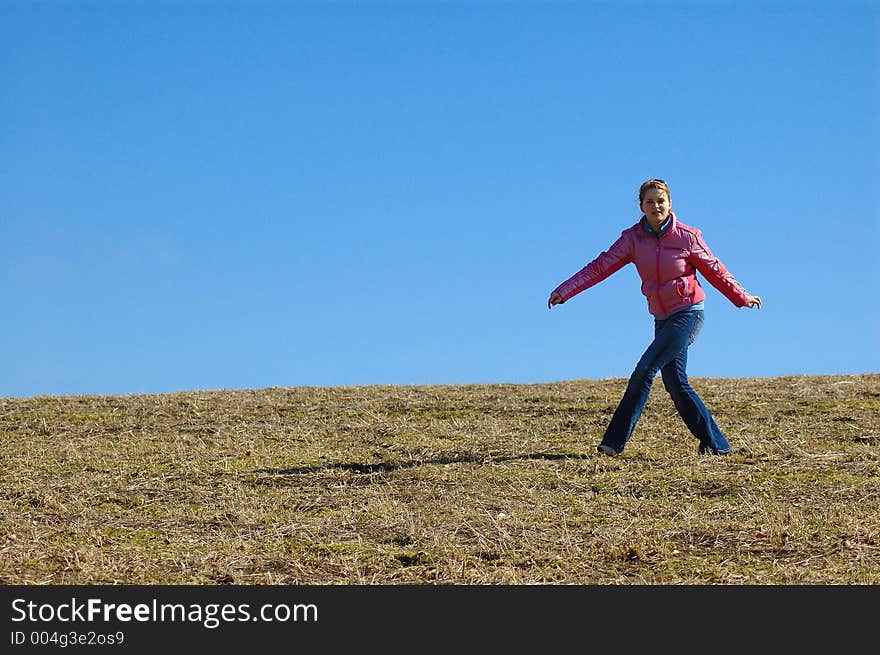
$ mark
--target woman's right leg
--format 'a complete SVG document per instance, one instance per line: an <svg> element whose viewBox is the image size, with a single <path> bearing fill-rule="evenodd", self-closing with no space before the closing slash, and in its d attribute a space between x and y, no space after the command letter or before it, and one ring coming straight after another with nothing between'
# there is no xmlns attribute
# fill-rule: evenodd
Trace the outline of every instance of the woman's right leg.
<svg viewBox="0 0 880 655"><path fill-rule="evenodd" d="M640 359L629 379L625 393L620 401L597 449L607 454L616 454L622 451L629 439L647 400L655 376L662 367L671 361L692 342L694 332L699 330L702 316L696 317L697 312L682 312L664 320L655 320L655 337Z"/></svg>

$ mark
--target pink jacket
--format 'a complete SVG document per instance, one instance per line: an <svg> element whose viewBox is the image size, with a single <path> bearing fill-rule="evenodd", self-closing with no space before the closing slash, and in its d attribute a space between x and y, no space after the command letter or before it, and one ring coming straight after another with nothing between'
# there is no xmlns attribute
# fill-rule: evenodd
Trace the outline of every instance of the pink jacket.
<svg viewBox="0 0 880 655"><path fill-rule="evenodd" d="M647 298L648 310L654 317L665 318L678 310L702 301L707 297L696 276L697 270L717 289L737 307L745 306L749 295L710 251L699 230L679 222L674 213L670 212L670 225L660 238L648 233L640 221L624 231L611 247L555 289L564 301L600 282L630 262L634 263L642 280L641 292Z"/></svg>

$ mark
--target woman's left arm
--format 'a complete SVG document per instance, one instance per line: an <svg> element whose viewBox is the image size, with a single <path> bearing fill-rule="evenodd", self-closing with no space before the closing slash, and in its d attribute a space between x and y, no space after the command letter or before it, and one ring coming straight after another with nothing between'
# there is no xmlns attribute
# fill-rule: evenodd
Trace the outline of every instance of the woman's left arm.
<svg viewBox="0 0 880 655"><path fill-rule="evenodd" d="M749 294L711 251L703 239L700 230L695 230L692 234L693 239L688 260L707 280L737 307L755 307L760 308L762 302L760 297Z"/></svg>

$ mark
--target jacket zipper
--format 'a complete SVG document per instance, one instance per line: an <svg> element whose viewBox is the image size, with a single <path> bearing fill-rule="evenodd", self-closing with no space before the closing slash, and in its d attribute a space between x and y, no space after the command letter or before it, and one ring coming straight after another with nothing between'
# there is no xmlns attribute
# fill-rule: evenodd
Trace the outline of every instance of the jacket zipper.
<svg viewBox="0 0 880 655"><path fill-rule="evenodd" d="M658 287L657 298L658 304L662 312L663 316L666 316L667 311L660 297L659 289L660 285L660 240L658 237L657 241L656 252L656 264L655 268L656 272L656 278Z"/></svg>

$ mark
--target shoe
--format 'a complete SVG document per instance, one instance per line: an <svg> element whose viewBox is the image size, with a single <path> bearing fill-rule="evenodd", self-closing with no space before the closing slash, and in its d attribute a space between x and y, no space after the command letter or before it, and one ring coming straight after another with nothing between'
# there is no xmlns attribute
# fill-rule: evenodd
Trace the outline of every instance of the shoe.
<svg viewBox="0 0 880 655"><path fill-rule="evenodd" d="M604 444L597 445L597 451L602 454L613 457L619 453L611 447Z"/></svg>
<svg viewBox="0 0 880 655"><path fill-rule="evenodd" d="M710 454L720 456L725 456L731 454L732 450L730 447L724 450L719 450L710 446L701 444L698 449L698 453L702 455L705 454Z"/></svg>

